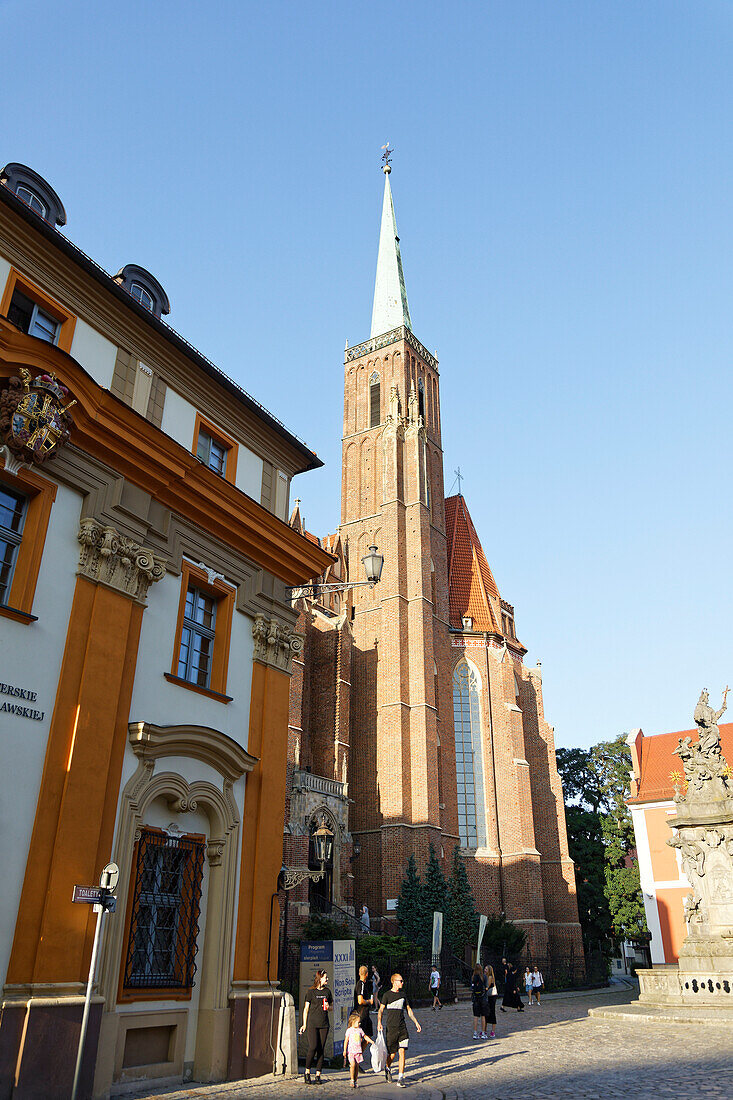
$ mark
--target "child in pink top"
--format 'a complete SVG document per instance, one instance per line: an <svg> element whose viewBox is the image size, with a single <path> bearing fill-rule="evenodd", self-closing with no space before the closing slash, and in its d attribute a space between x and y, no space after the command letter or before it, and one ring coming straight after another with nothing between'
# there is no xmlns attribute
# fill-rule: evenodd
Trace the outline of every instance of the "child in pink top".
<svg viewBox="0 0 733 1100"><path fill-rule="evenodd" d="M360 1026L360 1013L356 1011L349 1016L348 1021L349 1026L344 1037L344 1053L348 1058L350 1065L350 1081L352 1089L358 1087L358 1077L359 1065L363 1060L363 1042L370 1044L374 1041L368 1037Z"/></svg>

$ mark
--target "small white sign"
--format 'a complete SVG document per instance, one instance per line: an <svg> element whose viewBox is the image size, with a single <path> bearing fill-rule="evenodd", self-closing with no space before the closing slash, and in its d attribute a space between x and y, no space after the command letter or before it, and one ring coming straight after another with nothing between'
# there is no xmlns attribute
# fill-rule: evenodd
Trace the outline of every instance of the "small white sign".
<svg viewBox="0 0 733 1100"><path fill-rule="evenodd" d="M398 899L387 899L386 903L386 907L387 911L396 911L398 906Z"/></svg>

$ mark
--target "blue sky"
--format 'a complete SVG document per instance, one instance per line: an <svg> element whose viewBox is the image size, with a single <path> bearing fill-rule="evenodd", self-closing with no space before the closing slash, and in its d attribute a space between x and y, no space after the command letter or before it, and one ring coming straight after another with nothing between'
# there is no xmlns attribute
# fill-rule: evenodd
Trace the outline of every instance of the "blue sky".
<svg viewBox="0 0 733 1100"><path fill-rule="evenodd" d="M434 2L270 3L48 3L0 1L4 85L3 160L28 163L53 183L68 211L67 235L111 273L130 261L145 265L161 280L172 302L170 323L314 447L327 467L295 482L309 527L320 534L335 529L339 516L343 347L368 337L381 201L380 147L388 138L396 148L392 181L414 334L439 356L447 488L459 463L467 502L503 596L515 604L519 636L543 665L546 713L560 745L588 745L640 725L649 733L687 727L701 687L716 695L733 677L731 554L733 518L730 458L732 256L733 10L727 0Z"/></svg>

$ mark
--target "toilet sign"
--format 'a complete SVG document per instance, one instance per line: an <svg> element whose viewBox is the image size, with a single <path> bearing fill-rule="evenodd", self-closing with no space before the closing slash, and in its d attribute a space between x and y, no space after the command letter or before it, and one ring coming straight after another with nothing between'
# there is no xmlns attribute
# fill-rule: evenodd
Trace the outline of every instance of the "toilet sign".
<svg viewBox="0 0 733 1100"><path fill-rule="evenodd" d="M73 889L72 900L75 903L101 904L107 892L104 888L95 886L87 886L75 885Z"/></svg>

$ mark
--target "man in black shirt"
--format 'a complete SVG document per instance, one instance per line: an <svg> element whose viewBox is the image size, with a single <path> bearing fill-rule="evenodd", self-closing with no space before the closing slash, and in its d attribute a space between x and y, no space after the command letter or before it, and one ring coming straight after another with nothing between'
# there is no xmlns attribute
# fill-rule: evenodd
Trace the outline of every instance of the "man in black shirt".
<svg viewBox="0 0 733 1100"><path fill-rule="evenodd" d="M398 1086L407 1087L404 1077L406 1051L409 1040L405 1017L406 1012L416 1026L417 1032L421 1033L421 1027L413 1013L412 1007L403 989L403 978L398 972L391 977L391 988L382 994L378 1017L378 1030L383 1031L383 1018L386 1012L385 1040L388 1053L385 1079L390 1082L392 1077L390 1068L395 1054L398 1054Z"/></svg>
<svg viewBox="0 0 733 1100"><path fill-rule="evenodd" d="M362 965L359 969L359 978L356 983L354 994L354 1009L360 1013L360 1025L367 1036L373 1039L373 1031L370 1013L373 1003L373 993L372 984L368 976L368 968Z"/></svg>

